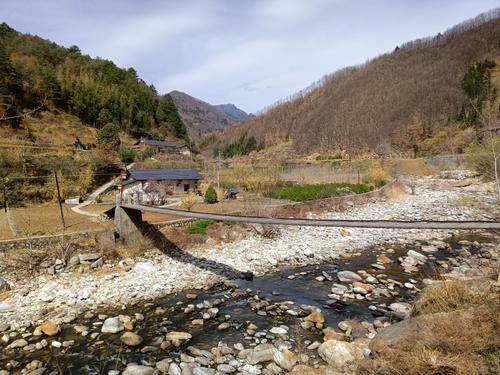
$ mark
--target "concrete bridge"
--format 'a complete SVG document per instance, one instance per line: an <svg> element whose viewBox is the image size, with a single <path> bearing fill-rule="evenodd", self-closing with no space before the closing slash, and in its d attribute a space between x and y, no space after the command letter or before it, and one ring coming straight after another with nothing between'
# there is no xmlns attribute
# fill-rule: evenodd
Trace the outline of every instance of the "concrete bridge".
<svg viewBox="0 0 500 375"><path fill-rule="evenodd" d="M472 230L477 229L500 230L500 222L494 221L409 221L387 220L355 220L321 219L275 218L252 216L240 216L234 215L196 212L184 211L176 209L155 207L142 205L127 205L117 205L114 212L115 229L121 239L129 246L135 246L141 243L144 233L144 224L142 220L142 212L148 212L167 215L173 215L181 217L219 221L225 221L262 224L326 227L378 228L383 229L430 229L453 230Z"/></svg>

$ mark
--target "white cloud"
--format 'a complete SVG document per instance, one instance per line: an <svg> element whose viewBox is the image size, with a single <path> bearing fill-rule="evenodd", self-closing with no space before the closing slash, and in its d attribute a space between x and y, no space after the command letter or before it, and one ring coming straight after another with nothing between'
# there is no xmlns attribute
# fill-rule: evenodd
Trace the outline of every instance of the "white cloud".
<svg viewBox="0 0 500 375"><path fill-rule="evenodd" d="M266 106L305 87L322 76L344 66L362 63L368 58L389 51L402 42L442 31L455 24L498 5L498 0L424 0L418 1L364 0L185 0L181 2L169 0L43 0L0 0L0 22L5 21L20 31L36 34L67 46L77 44L84 53L112 60L122 67L133 66L145 81L156 86L160 92L180 90L212 103L234 103L245 109L254 111Z"/></svg>

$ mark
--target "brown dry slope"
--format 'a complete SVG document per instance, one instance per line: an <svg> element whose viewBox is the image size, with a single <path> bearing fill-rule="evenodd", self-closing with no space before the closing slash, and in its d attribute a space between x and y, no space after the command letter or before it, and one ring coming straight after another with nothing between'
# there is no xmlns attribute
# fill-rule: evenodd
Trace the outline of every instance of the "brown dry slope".
<svg viewBox="0 0 500 375"><path fill-rule="evenodd" d="M206 133L223 130L243 117L248 115L243 111L231 104L220 105L216 106L210 104L179 91L173 91L169 93L172 98L184 122L188 128L191 136L199 137Z"/></svg>
<svg viewBox="0 0 500 375"><path fill-rule="evenodd" d="M241 126L227 129L222 137L224 141L233 140L247 132L270 145L289 139L293 140L295 149L300 152L325 151L341 147L356 152L373 150L387 142L397 149L408 149L417 138L434 133L448 122L449 118L459 111L464 99L461 87L461 80L468 65L486 58L495 59L500 57L500 7L454 27L443 34L410 42L396 48L393 52L380 56L361 66L347 68L328 76L312 88L296 95L293 99L274 106L258 117L245 123Z"/></svg>

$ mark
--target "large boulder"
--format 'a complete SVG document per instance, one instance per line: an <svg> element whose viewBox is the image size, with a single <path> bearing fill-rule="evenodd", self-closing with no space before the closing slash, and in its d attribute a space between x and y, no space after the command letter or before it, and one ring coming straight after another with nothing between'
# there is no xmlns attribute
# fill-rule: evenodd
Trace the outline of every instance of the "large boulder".
<svg viewBox="0 0 500 375"><path fill-rule="evenodd" d="M328 363L332 367L339 369L349 366L358 364L364 360L364 355L360 348L348 342L335 340L327 340L318 349L319 356Z"/></svg>
<svg viewBox="0 0 500 375"><path fill-rule="evenodd" d="M432 346L435 338L440 336L435 334L436 330L441 326L447 322L454 322L461 325L471 327L477 326L479 319L484 316L488 316L489 312L488 307L480 307L461 310L457 310L449 312L443 312L413 317L404 320L387 327L376 335L369 345L370 349L375 352L382 352L389 348L403 348L414 345L418 342L424 345ZM493 336L496 333L492 332Z"/></svg>

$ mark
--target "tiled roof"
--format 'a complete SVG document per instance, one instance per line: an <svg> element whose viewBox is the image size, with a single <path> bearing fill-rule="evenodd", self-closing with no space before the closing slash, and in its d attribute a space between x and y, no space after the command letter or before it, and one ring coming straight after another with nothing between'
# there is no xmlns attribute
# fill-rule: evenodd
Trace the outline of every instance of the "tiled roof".
<svg viewBox="0 0 500 375"><path fill-rule="evenodd" d="M130 179L135 181L158 180L198 180L203 179L203 176L199 174L196 170L190 169L137 169L135 170L133 169L129 171L130 173Z"/></svg>
<svg viewBox="0 0 500 375"><path fill-rule="evenodd" d="M177 148L179 148L183 147L183 145L177 144L172 142L164 141L153 140L145 139L141 139L140 142L142 144L157 147Z"/></svg>

